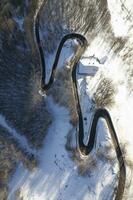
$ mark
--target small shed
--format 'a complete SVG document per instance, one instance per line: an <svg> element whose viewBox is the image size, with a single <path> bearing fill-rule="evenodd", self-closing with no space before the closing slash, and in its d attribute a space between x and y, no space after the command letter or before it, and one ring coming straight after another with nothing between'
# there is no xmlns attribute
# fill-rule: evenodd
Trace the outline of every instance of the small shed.
<svg viewBox="0 0 133 200"><path fill-rule="evenodd" d="M81 75L90 76L94 76L96 73L98 71L99 67L91 65L82 65L82 63L79 63L78 70L78 74Z"/></svg>

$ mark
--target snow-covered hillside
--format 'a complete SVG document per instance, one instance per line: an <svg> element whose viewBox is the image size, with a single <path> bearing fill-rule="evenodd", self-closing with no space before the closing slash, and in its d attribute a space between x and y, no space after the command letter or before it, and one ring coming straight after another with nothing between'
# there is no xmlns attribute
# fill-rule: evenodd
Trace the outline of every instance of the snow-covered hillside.
<svg viewBox="0 0 133 200"><path fill-rule="evenodd" d="M37 149L29 143L29 139L25 133L29 128L31 131L31 141L32 139L32 131L28 124L31 123L32 117L27 122L26 127L21 125L22 132L10 123L10 119L5 114L0 115L0 126L7 130L11 139L12 137L27 154L35 156L38 161L38 165L32 171L26 167L20 159L16 169L8 184L9 187L8 200L65 200L111 200L115 199L119 176L119 170L117 158L111 138L110 133L104 120L100 118L97 128L97 136L94 149L89 156L81 156L77 149L77 132L78 122L76 118L72 124L73 111L77 112L72 97L73 95L69 88L72 84L70 81L70 73L71 63L78 48L79 44L79 40L69 40L63 47L60 58L53 88L46 94L39 93L39 87L35 87L30 94L33 98L30 102L30 112L25 108L25 113L34 113L33 111L39 110L33 126L37 125L34 135L34 143L37 139L37 127L41 130L41 140L43 144L40 149ZM133 108L133 63L132 59L133 51L133 3L129 0L104 0L94 1L87 0L79 1L71 0L65 1L61 0L49 1L44 4L41 14L39 30L40 30L41 44L44 50L44 54L46 65L46 82L48 82L51 73L51 69L59 42L66 33L77 32L84 35L88 41L88 46L79 62L77 66L77 80L78 90L84 121L84 142L87 143L89 137L89 133L95 109L101 107L106 108L110 113L123 153L126 165L126 182L123 200L129 200L133 199L133 177L132 173L133 167L133 141L132 130ZM45 124L42 118L45 112L48 119L49 127L47 131L41 124ZM13 18L19 25L20 30L23 31L23 19ZM37 11L44 1L38 0L38 8L34 17L36 17ZM35 90L36 96L31 94ZM39 111L44 107L41 112Z"/></svg>
<svg viewBox="0 0 133 200"><path fill-rule="evenodd" d="M88 158L82 158L81 163L84 162L86 166L78 166L76 164L72 159L65 147L66 143L66 139L69 132L72 128L69 122L69 112L64 108L54 103L52 98L48 97L47 102L48 102L48 106L54 118L53 122L49 130L44 142L44 148L38 152L40 163L36 170L32 173L28 171L20 164L14 176L10 183L9 188L10 188L9 193L8 199L12 200L16 199L15 194L19 194L19 197L28 200L38 200L36 199L45 200L49 199L54 200L61 199L65 200L69 198L73 200L88 199L112 199L112 195L114 194L114 190L117 184L117 168L115 156L114 155L114 160L109 162L107 158L101 157L99 156L98 161L96 155L91 162L88 166L89 160ZM102 140L103 144L108 141L104 139L110 138L103 123L99 124L99 133L97 141L100 146ZM88 168L84 172L84 167ZM77 168L83 168L81 171ZM103 137L103 133L107 136ZM73 135L75 132L73 130Z"/></svg>
<svg viewBox="0 0 133 200"><path fill-rule="evenodd" d="M64 200L69 198L73 200L88 199L113 199L117 187L118 177L118 165L115 153L114 153L111 139L109 131L106 126L106 123L102 120L99 121L97 132L97 142L94 151L87 157L80 157L75 155L71 146L74 148L76 141L76 128L73 128L70 122L70 113L67 109L54 102L53 98L49 96L44 97L47 102L47 107L53 117L53 122L49 129L46 137L44 141L44 148L37 152L40 163L35 171L31 172L24 168L21 162L9 185L10 189L8 199L12 200L16 198L16 195L26 200L39 199L53 200L62 199ZM117 95L119 90L119 83L123 76L122 71L119 76L112 72L111 67L108 60L105 65L98 65L98 71L92 76L77 75L81 104L84 116L88 120L85 120L85 140L89 137L88 132L95 105L92 100L93 95L98 85L101 73L107 78L112 78L112 73L114 83L117 88ZM114 105L110 108L108 108L111 113L119 138L122 143L125 143L117 121L117 114L119 114L115 101ZM67 63L66 58L66 54L69 55L68 59L69 61L71 56L67 53L71 43L69 43L63 48L63 52L61 55L60 67ZM81 60L82 63L78 64L83 66L81 67L88 66L88 71L91 60L89 57L91 55L87 49L83 57L88 57L85 61ZM71 134L71 144L67 149L67 139L69 134ZM119 65L115 65L117 70L119 70ZM70 55L72 51L70 50Z"/></svg>

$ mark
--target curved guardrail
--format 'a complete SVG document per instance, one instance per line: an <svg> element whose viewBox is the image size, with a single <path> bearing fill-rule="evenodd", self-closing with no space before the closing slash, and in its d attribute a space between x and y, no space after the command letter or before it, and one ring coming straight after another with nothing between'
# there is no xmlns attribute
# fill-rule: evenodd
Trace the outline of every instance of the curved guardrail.
<svg viewBox="0 0 133 200"><path fill-rule="evenodd" d="M41 67L42 73L42 78L41 82L42 86L42 90L46 91L50 88L54 81L55 74L63 45L69 39L78 39L81 46L80 52L76 55L74 63L72 69L72 75L73 89L77 111L79 121L78 136L78 147L81 154L87 155L93 150L96 138L96 129L99 118L103 117L106 121L111 134L111 136L114 146L119 164L119 178L117 192L115 198L115 200L122 200L123 195L125 186L126 174L126 169L125 165L122 151L120 146L119 143L115 129L109 113L106 109L100 108L95 111L91 127L89 140L87 145L85 145L83 140L84 138L84 134L83 117L78 94L76 76L76 72L77 64L82 55L85 50L87 45L87 41L85 37L77 33L72 33L64 36L61 41L58 48L52 68L52 70L50 78L48 83L46 85L45 80L46 72L46 68L43 50L41 46L40 38L39 33L39 26L40 10L39 10L36 16L35 21L35 32L36 40L40 56L42 68Z"/></svg>

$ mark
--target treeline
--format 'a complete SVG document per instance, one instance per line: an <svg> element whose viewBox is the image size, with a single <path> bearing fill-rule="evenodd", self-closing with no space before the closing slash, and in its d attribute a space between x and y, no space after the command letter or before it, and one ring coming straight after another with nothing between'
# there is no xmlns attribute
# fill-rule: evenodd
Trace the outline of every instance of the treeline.
<svg viewBox="0 0 133 200"><path fill-rule="evenodd" d="M20 34L22 34L23 33L18 33L18 31L20 32L19 27L19 26L14 19L14 17L23 19L24 23L23 24L23 30L25 38L25 39L30 47L31 51L34 52L35 46L34 47L33 34L33 22L35 11L37 7L37 1L35 0L29 0L27 5L25 0L1 0L0 5L0 34L4 32L4 36L8 36L6 38L7 41L9 41L11 37L14 38L15 38ZM14 37L11 36L14 35Z"/></svg>

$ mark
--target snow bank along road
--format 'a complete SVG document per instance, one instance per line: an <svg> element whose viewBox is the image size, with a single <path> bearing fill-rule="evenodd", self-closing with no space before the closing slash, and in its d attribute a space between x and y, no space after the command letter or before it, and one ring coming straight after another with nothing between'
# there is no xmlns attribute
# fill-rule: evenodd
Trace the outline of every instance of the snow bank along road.
<svg viewBox="0 0 133 200"><path fill-rule="evenodd" d="M113 124L109 113L106 109L100 108L95 111L94 115L90 132L90 137L87 145L85 145L83 141L84 137L84 133L83 118L77 89L76 72L77 64L81 57L87 46L87 41L85 37L77 33L72 33L64 36L61 41L58 48L52 68L52 70L50 78L48 83L47 84L45 83L46 73L46 69L44 56L42 47L41 46L39 31L39 24L40 12L43 5L43 2L42 5L38 11L38 12L35 18L35 34L37 46L39 51L42 68L41 67L42 73L42 78L41 82L43 91L47 91L54 82L54 78L61 52L63 46L65 42L69 39L77 39L81 47L80 52L76 53L74 61L73 66L71 70L72 74L73 92L74 92L75 100L77 111L79 122L79 126L77 135L78 137L78 149L82 155L88 155L92 150L94 146L96 139L96 129L99 118L103 117L106 121L109 129L116 153L119 164L119 177L118 186L115 198L115 200L121 200L123 196L125 184L126 176L126 169L123 157L123 155Z"/></svg>

